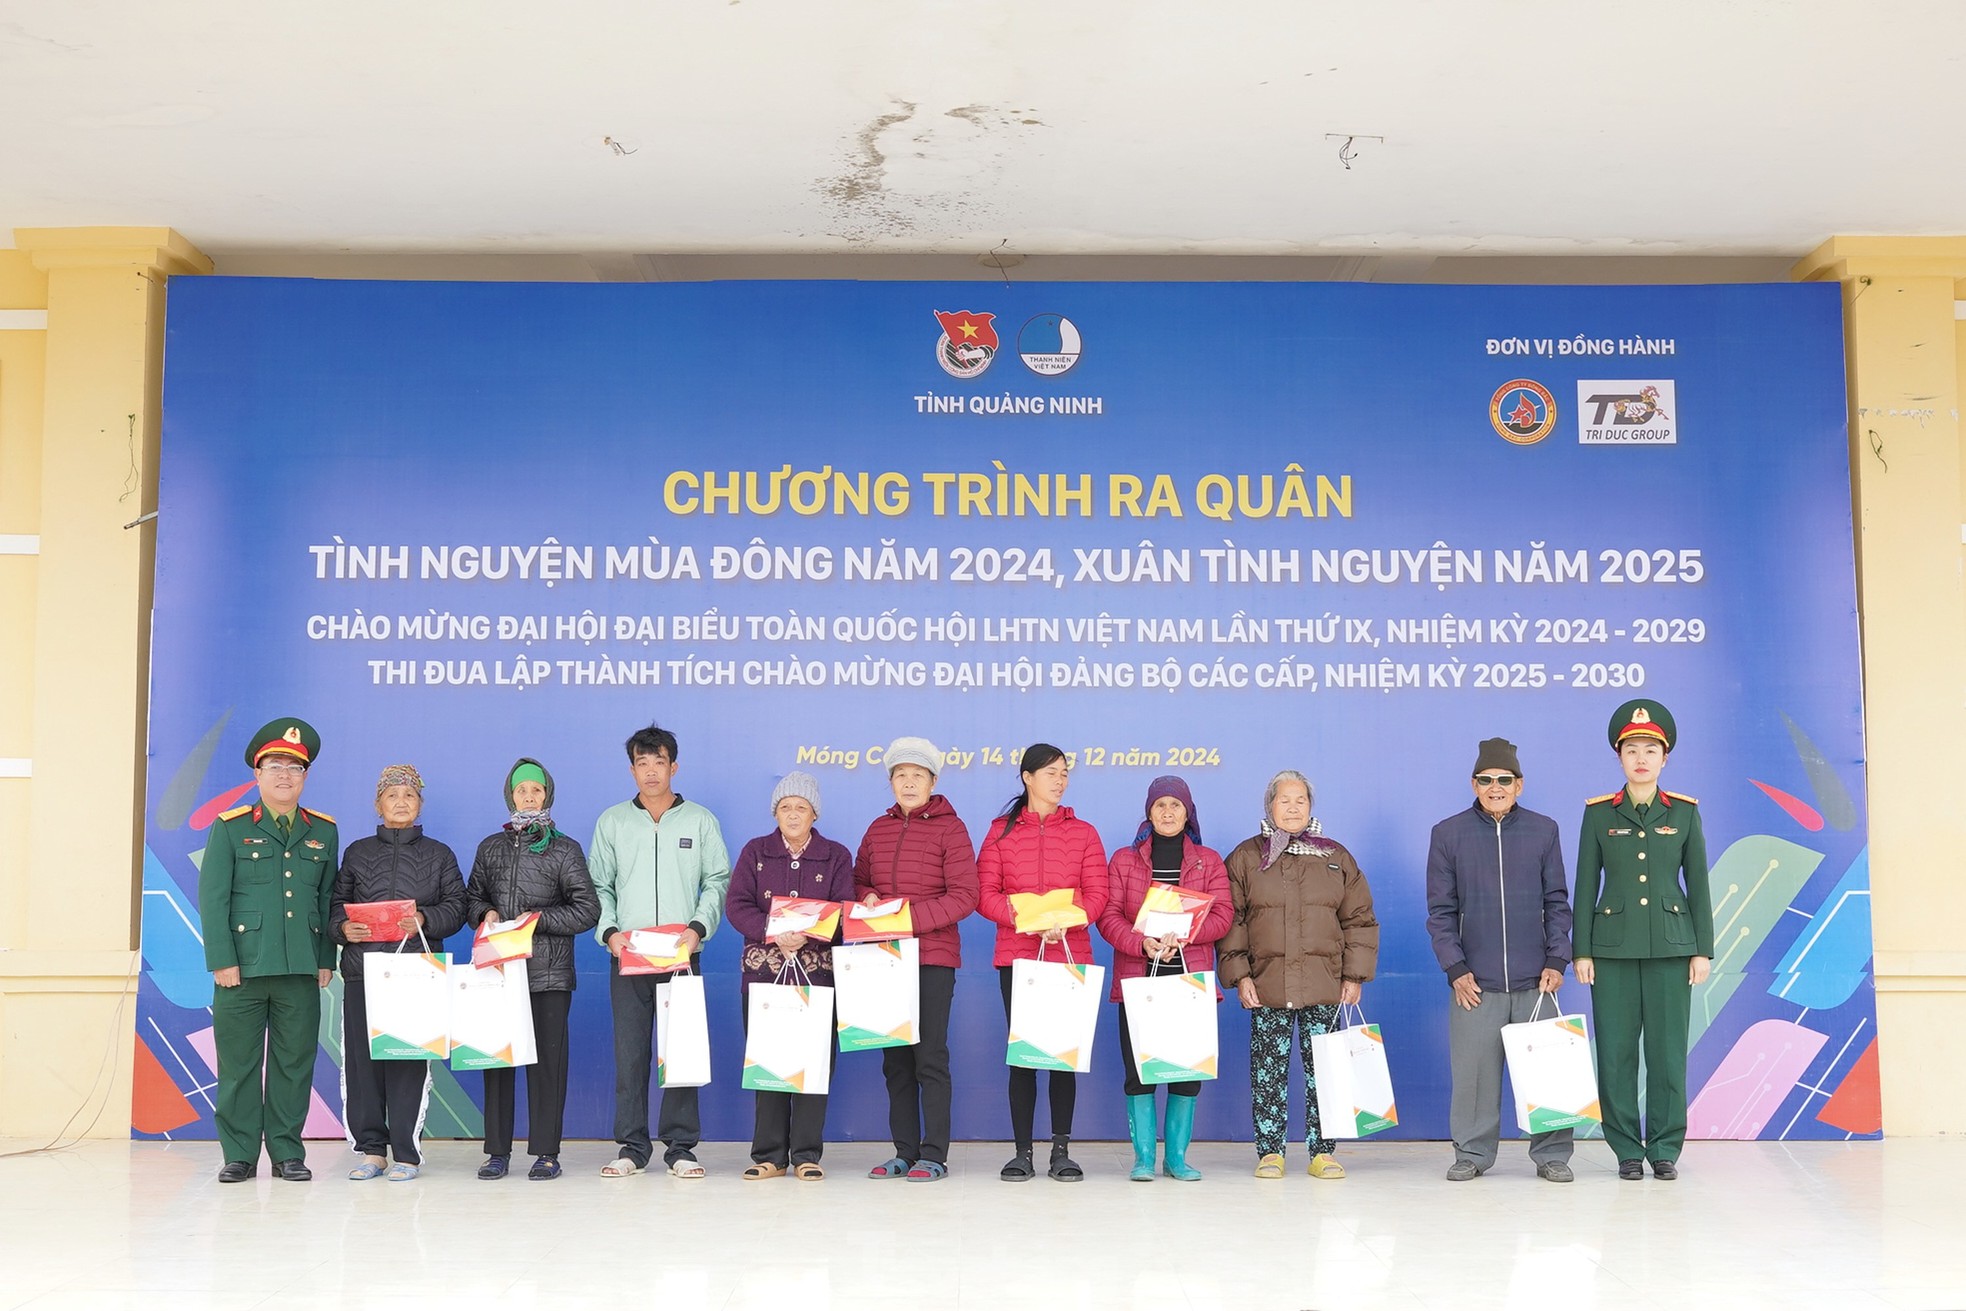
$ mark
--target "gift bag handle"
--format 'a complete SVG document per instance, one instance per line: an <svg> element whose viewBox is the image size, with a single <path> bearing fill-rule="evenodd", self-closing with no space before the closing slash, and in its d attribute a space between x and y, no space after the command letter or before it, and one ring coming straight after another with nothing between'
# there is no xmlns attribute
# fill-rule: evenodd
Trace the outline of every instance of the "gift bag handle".
<svg viewBox="0 0 1966 1311"><path fill-rule="evenodd" d="M424 932L420 921L417 928L417 937L423 948L422 954L427 955L432 954ZM395 952L400 954L408 941L408 935L405 935L397 940Z"/></svg>
<svg viewBox="0 0 1966 1311"><path fill-rule="evenodd" d="M1364 1027L1367 1023L1362 1010L1362 1002L1355 1002L1349 1004L1341 1003L1338 1010L1339 1029L1351 1027ZM1356 1018L1355 1022L1348 1018L1355 1014Z"/></svg>
<svg viewBox="0 0 1966 1311"><path fill-rule="evenodd" d="M1064 947L1066 958L1066 963L1071 966L1077 966L1070 946L1069 937L1060 940ZM1040 963L1045 961L1045 949L1047 945L1040 936L1037 959Z"/></svg>
<svg viewBox="0 0 1966 1311"><path fill-rule="evenodd" d="M1540 1019L1540 1013L1545 997L1554 998L1555 994L1539 990L1528 1022L1534 1023ZM1561 1003L1557 1002L1555 1006L1556 1015L1552 1018L1561 1017Z"/></svg>

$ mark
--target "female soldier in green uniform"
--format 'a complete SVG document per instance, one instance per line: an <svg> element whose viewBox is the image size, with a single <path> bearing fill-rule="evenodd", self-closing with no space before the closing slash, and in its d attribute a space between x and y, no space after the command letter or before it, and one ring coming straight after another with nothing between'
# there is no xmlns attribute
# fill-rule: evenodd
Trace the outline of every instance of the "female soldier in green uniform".
<svg viewBox="0 0 1966 1311"><path fill-rule="evenodd" d="M1578 842L1574 961L1579 980L1594 987L1597 1073L1605 1138L1618 1157L1620 1179L1642 1180L1647 1159L1658 1179L1674 1179L1687 1128L1686 1074L1691 988L1707 979L1713 950L1713 923L1705 842L1696 799L1658 789L1658 778L1677 739L1671 714L1656 701L1636 699L1617 708L1607 732L1625 774L1624 788L1587 801ZM1646 1116L1641 1130L1637 1091L1641 1046L1646 1068Z"/></svg>

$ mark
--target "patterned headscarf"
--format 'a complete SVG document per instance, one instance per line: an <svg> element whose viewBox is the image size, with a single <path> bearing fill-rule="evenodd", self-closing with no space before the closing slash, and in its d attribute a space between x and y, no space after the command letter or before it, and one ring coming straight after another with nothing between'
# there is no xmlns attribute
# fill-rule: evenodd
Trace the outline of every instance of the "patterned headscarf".
<svg viewBox="0 0 1966 1311"><path fill-rule="evenodd" d="M424 782L420 774L414 766L409 764L395 764L383 768L376 786L376 796L378 800L390 787L407 786L411 788L421 797L424 790Z"/></svg>

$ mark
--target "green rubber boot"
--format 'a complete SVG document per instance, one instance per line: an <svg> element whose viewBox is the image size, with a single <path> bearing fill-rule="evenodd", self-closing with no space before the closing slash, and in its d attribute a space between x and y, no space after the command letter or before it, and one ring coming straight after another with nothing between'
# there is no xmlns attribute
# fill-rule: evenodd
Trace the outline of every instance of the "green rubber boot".
<svg viewBox="0 0 1966 1311"><path fill-rule="evenodd" d="M1135 1159L1128 1178L1133 1181L1152 1181L1155 1176L1156 1122L1156 1100L1153 1093L1127 1097L1130 1133Z"/></svg>
<svg viewBox="0 0 1966 1311"><path fill-rule="evenodd" d="M1187 1164L1186 1155L1193 1138L1196 1098L1169 1094L1165 1126L1164 1170L1169 1177L1185 1182L1200 1181L1202 1173Z"/></svg>

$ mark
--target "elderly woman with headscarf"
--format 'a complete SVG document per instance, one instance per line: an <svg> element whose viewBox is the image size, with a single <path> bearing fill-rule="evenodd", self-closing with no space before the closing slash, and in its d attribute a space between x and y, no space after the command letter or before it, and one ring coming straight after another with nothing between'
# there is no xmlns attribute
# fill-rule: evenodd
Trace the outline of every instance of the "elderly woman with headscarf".
<svg viewBox="0 0 1966 1311"><path fill-rule="evenodd" d="M573 939L597 926L600 909L580 844L555 828L551 814L555 788L550 774L533 758L521 758L507 773L503 792L511 819L478 845L468 886L469 918L473 925L539 912L526 969L538 1060L527 1068L530 1150L536 1158L527 1175L532 1180L557 1179L568 1074L568 1020L572 992L576 985ZM479 1179L500 1179L508 1172L514 1127L517 1071L495 1068L484 1071L485 1162L478 1171Z"/></svg>
<svg viewBox="0 0 1966 1311"><path fill-rule="evenodd" d="M448 845L426 836L420 824L424 783L414 765L385 767L377 783L375 805L380 821L374 836L357 840L346 847L331 891L330 936L341 944L344 1122L362 1162L350 1171L350 1179L404 1181L417 1177L421 1161L419 1136L429 1084L428 1061L371 1060L364 983L364 956L372 951L397 949L401 939L422 939L434 948L465 922L466 893L455 853ZM397 939L377 941L371 923L349 917L348 906L399 901L410 905L393 926Z"/></svg>
<svg viewBox="0 0 1966 1311"><path fill-rule="evenodd" d="M1198 817L1188 784L1179 776L1160 776L1148 785L1144 817L1130 845L1114 851L1108 869L1108 901L1097 922L1101 933L1115 950L1111 1000L1121 1003L1119 1033L1130 1134L1135 1156L1130 1179L1150 1182L1155 1176L1155 1148L1160 1136L1154 1086L1139 1079L1121 984L1124 979L1213 970L1214 944L1229 929L1234 913L1226 869L1218 853L1202 844ZM1200 1080L1169 1083L1164 1135L1164 1169L1171 1178L1195 1182L1203 1176L1185 1160L1192 1137ZM1135 925L1149 889L1156 884L1182 887L1214 898L1186 932L1145 936Z"/></svg>
<svg viewBox="0 0 1966 1311"><path fill-rule="evenodd" d="M750 985L774 982L790 967L795 981L830 987L833 981L831 942L797 931L768 935L773 897L843 902L854 900L854 855L848 848L821 835L816 828L820 802L819 782L810 774L794 770L777 784L770 800L776 829L747 843L733 864L725 915L744 938L740 977L748 1027ZM742 1173L745 1180L763 1180L791 1173L797 1180L823 1180L822 1158L827 1094L756 1091L751 1165Z"/></svg>
<svg viewBox="0 0 1966 1311"><path fill-rule="evenodd" d="M1235 989L1253 1021L1250 1046L1253 1121L1259 1178L1281 1179L1288 1122L1288 1072L1292 1028L1296 1029L1306 1080L1307 1173L1317 1179L1343 1179L1345 1172L1333 1155L1334 1143L1321 1136L1309 1039L1335 1028L1340 1005L1356 1004L1375 970L1379 930L1366 880L1347 848L1321 835L1321 824L1312 817L1313 792L1304 774L1286 769L1273 777L1265 792L1265 814L1258 834L1239 844L1225 860L1235 912L1233 922L1222 943L1219 979Z"/></svg>

